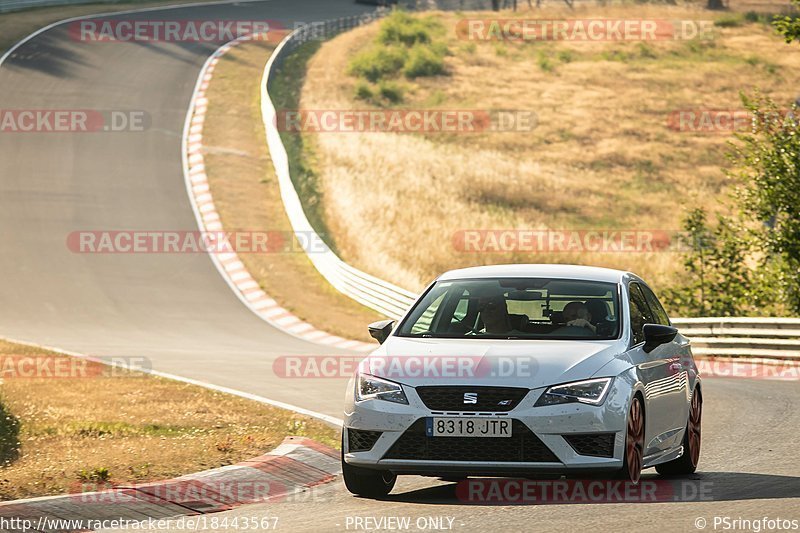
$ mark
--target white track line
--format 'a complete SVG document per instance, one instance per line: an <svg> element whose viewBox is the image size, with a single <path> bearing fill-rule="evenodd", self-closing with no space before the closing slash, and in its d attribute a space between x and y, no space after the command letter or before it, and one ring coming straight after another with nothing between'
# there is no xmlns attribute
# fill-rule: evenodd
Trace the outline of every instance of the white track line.
<svg viewBox="0 0 800 533"><path fill-rule="evenodd" d="M245 36L233 40L221 46L207 59L198 76L184 125L182 140L183 169L186 188L200 231L222 231L223 227L209 190L203 153L203 130L208 106L207 89L213 78L213 74L219 59L237 45L251 40L251 36ZM277 302L264 292L234 252L217 252L209 249L208 253L219 273L240 301L261 319L287 334L305 341L332 347L369 353L377 347L373 344L346 339L317 329L282 307Z"/></svg>
<svg viewBox="0 0 800 533"><path fill-rule="evenodd" d="M191 203L199 228L204 231L222 231L222 226L218 223L219 216L215 209L208 187L207 179L202 162L202 127L205 116L204 109L207 104L205 97L205 91L213 75L213 68L219 58L232 48L251 37L247 36L236 39L221 46L207 59L201 70L194 88L182 136L182 153L184 177ZM264 313L278 305L264 293L255 298L252 294L249 299L244 295L240 286L230 278L229 274L214 254L210 253L212 261L222 277L244 305L254 313L272 326L287 334L306 341L333 347L363 352L371 351L376 348L373 344L350 340L326 333L321 335L317 329L310 325L299 327L298 323L307 324L299 319L290 321L284 317L292 314L287 311L281 314L282 322L277 322ZM27 36L12 46L0 59L0 67L19 47L41 34L60 25L85 19L165 10L239 3L250 3L265 2L270 0L219 0L221 1L187 3L84 15L64 19L48 25ZM203 106L200 121L192 124L191 120L201 97ZM192 135L191 152L189 146L189 137ZM197 168L196 172L190 174L190 168ZM199 205L198 197L206 201ZM274 305L264 305L264 301L274 303ZM199 183L200 189L194 190Z"/></svg>
<svg viewBox="0 0 800 533"><path fill-rule="evenodd" d="M341 419L282 402L249 393L151 369L133 368L144 373L194 385L248 399L316 418L338 427L344 423ZM44 27L29 35L12 46L0 59L0 68L10 55L24 44L41 34L57 26L75 21L124 14L129 14L162 10L202 6L263 2L268 0L225 0L221 1L190 3L95 14L67 18ZM188 161L187 144L196 97L211 62L221 54L220 49L230 47L228 43L221 47L206 61L196 83L183 132L182 145L182 154L184 165L184 174L190 198L198 223L202 222L195 203L191 180L188 171ZM47 350L74 357L78 357L112 366L128 368L117 363L109 363L99 358L68 350L10 338L2 336L5 341ZM214 257L214 264L243 303L260 316L259 312L248 302L243 297L229 279L222 266ZM303 337L287 331L286 332L299 338Z"/></svg>
<svg viewBox="0 0 800 533"><path fill-rule="evenodd" d="M0 57L0 67L10 55L22 45L39 35L51 29L63 24L93 18L99 18L117 15L131 14L163 10L178 9L190 7L196 7L233 4L267 2L271 0L218 0L207 2L197 2L182 4L173 4L161 6L154 6L143 8L83 15L60 20L50 24L32 33L15 44Z"/></svg>
<svg viewBox="0 0 800 533"><path fill-rule="evenodd" d="M79 358L113 367L139 372L197 386L207 389L232 395L275 407L291 411L318 419L340 428L343 424L343 420L335 417L283 402L270 399L254 394L185 377L150 369L121 364L119 361L108 362L101 357L93 356L27 341L9 338L3 335L2 339L8 342L54 352L62 355Z"/></svg>

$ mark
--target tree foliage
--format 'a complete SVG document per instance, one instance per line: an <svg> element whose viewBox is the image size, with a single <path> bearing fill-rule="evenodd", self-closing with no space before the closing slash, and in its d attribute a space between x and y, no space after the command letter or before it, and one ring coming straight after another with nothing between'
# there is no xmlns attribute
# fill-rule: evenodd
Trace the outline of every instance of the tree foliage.
<svg viewBox="0 0 800 533"><path fill-rule="evenodd" d="M778 33L783 36L787 43L790 43L794 41L800 41L800 19L796 16L776 16L772 23ZM800 9L800 0L792 0L792 3Z"/></svg>
<svg viewBox="0 0 800 533"><path fill-rule="evenodd" d="M666 299L676 311L694 316L709 315L717 316L783 314L800 315L800 134L797 105L788 110L782 110L769 98L757 93L752 97L743 96L742 101L753 117L749 132L737 134L737 142L733 143L730 157L734 165L729 175L739 183L734 195L734 213L728 217L719 217L713 228L708 225L706 213L701 209L691 211L684 222L686 252L684 265L687 275L683 284L667 292Z"/></svg>

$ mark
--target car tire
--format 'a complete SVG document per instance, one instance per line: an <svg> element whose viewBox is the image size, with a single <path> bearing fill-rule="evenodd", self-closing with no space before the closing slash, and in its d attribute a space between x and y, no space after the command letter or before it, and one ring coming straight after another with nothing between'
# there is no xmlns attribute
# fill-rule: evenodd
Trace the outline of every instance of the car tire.
<svg viewBox="0 0 800 533"><path fill-rule="evenodd" d="M683 446L684 452L682 456L666 463L656 465L656 470L659 474L667 476L686 475L695 473L699 459L701 440L702 396L698 388L696 389L692 396L689 415L683 441Z"/></svg>
<svg viewBox="0 0 800 533"><path fill-rule="evenodd" d="M638 395L633 397L627 419L626 428L626 437L623 457L624 457L623 467L618 473L617 477L633 484L638 484L641 476L643 462L645 415L641 399Z"/></svg>
<svg viewBox="0 0 800 533"><path fill-rule="evenodd" d="M356 495L374 499L383 497L389 494L395 485L397 476L393 473L388 471L375 470L353 466L348 464L344 459L344 446L342 446L342 452L341 463L344 482L348 491Z"/></svg>

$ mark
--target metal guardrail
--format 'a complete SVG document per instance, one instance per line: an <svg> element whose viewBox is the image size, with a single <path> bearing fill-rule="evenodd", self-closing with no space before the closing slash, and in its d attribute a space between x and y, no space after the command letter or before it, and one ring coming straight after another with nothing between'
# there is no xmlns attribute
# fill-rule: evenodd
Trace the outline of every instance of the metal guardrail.
<svg viewBox="0 0 800 533"><path fill-rule="evenodd" d="M672 321L692 341L694 354L702 356L741 357L772 359L800 359L800 319L764 318L680 318ZM276 125L276 111L268 93L269 82L286 56L299 46L312 39L328 38L343 31L348 31L376 17L340 19L298 29L285 38L275 51L267 64L262 81L262 113L268 144L278 178L285 209L295 232L300 236L314 235L322 243L305 215L301 202L290 176L287 154ZM399 319L417 297L414 293L365 273L347 264L325 245L323 253L316 252L307 254L315 267L337 290L370 308L392 318Z"/></svg>
<svg viewBox="0 0 800 533"><path fill-rule="evenodd" d="M681 333L692 340L693 353L703 356L742 357L773 359L800 359L800 319L786 318L682 318L673 320L674 325L680 329Z"/></svg>
<svg viewBox="0 0 800 533"><path fill-rule="evenodd" d="M272 55L265 68L262 80L261 91L262 116L270 152L278 179L284 207L293 229L301 243L314 235L315 250L307 255L314 266L333 287L362 304L391 318L399 319L416 299L415 294L350 266L338 257L316 233L305 214L302 204L290 176L288 156L277 127L277 114L268 92L271 77L287 55L303 44L313 40L324 39L374 20L383 14L380 10L369 16L347 17L301 27L290 34L281 42Z"/></svg>

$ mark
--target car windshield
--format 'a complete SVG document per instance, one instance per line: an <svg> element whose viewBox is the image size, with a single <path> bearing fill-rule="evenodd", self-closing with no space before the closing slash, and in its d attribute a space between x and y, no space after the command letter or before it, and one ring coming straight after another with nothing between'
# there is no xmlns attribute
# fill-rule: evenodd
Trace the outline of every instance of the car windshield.
<svg viewBox="0 0 800 533"><path fill-rule="evenodd" d="M572 339L605 340L617 338L619 333L618 288L617 284L591 281L536 278L501 278L441 281L437 282L413 308L399 328L397 335L403 337L446 338L547 339L561 340Z"/></svg>

